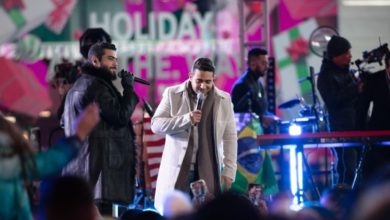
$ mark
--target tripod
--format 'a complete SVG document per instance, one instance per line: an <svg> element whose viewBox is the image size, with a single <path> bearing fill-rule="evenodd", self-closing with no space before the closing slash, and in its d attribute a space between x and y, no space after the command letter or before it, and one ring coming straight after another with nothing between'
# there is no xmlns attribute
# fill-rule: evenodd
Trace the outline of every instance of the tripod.
<svg viewBox="0 0 390 220"><path fill-rule="evenodd" d="M296 184L296 191L295 195L298 199L297 203L302 203L304 199L303 196L303 180L303 168L304 167L306 171L306 175L309 177L309 181L311 185L313 191L318 199L320 199L320 194L318 189L314 181L313 175L309 165L307 159L304 154L303 150L304 150L303 144L299 143L298 143L294 149L290 149L290 154L294 153L296 164L291 164L296 167L289 168L291 169L290 175L296 174L296 183L289 183L292 184ZM295 171L291 170L295 168Z"/></svg>

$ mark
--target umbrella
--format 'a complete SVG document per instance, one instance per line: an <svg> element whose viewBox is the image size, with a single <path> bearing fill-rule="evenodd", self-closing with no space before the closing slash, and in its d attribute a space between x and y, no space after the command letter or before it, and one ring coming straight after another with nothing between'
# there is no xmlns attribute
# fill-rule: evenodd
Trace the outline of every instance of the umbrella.
<svg viewBox="0 0 390 220"><path fill-rule="evenodd" d="M33 72L23 65L0 56L0 105L8 109L13 111L22 113L34 117L38 116L40 111L48 109L51 105L51 102L46 90L43 87L38 81Z"/></svg>

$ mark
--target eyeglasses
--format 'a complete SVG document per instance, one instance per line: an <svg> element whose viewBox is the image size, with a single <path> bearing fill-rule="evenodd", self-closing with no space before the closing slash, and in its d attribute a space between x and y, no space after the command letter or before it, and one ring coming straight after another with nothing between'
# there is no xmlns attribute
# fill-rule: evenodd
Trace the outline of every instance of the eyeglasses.
<svg viewBox="0 0 390 220"><path fill-rule="evenodd" d="M62 85L69 84L68 80L67 80L63 78L58 78L54 80L51 84L52 88L56 89L58 87Z"/></svg>

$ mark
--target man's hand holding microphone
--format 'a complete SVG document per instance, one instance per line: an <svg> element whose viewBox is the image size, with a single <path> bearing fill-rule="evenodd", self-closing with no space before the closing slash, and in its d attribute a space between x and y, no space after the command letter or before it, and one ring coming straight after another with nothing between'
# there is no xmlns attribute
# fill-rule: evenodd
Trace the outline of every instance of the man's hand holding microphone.
<svg viewBox="0 0 390 220"><path fill-rule="evenodd" d="M143 79L137 77L132 73L123 69L118 73L119 78L122 78L122 82L121 82L123 87L128 84L123 84L126 83L131 83L131 87L133 88L134 81L135 82L145 85L151 85L150 82L147 81ZM125 77L128 79L125 79L126 82L123 81L124 76ZM129 79L130 76L133 79Z"/></svg>
<svg viewBox="0 0 390 220"><path fill-rule="evenodd" d="M196 126L200 121L201 119L202 113L201 111L205 97L205 95L203 93L199 92L197 94L197 100L196 105L194 110L190 112L190 116L192 125Z"/></svg>
<svg viewBox="0 0 390 220"><path fill-rule="evenodd" d="M121 85L122 85L124 89L129 88L132 90L134 89L134 75L131 73L127 71L123 70L121 70L118 74L118 75L121 79Z"/></svg>

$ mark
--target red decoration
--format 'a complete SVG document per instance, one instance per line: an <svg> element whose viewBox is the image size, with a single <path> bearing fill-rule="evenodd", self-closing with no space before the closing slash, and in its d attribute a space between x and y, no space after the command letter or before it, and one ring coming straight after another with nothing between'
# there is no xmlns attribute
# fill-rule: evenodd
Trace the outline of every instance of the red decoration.
<svg viewBox="0 0 390 220"><path fill-rule="evenodd" d="M304 38L300 37L291 42L291 43L290 47L286 48L287 53L289 54L291 58L294 62L298 60L300 57L307 56L309 52L308 43Z"/></svg>
<svg viewBox="0 0 390 220"><path fill-rule="evenodd" d="M25 4L24 4L23 0L3 0L3 6L6 11L10 11L12 9L16 8L20 9L24 9L25 8Z"/></svg>
<svg viewBox="0 0 390 220"><path fill-rule="evenodd" d="M70 13L66 8L71 4L73 3L73 0L52 0L52 1L55 6L55 10L50 13L48 21L49 21L49 25L52 25L61 24L62 21L67 19L69 17Z"/></svg>

